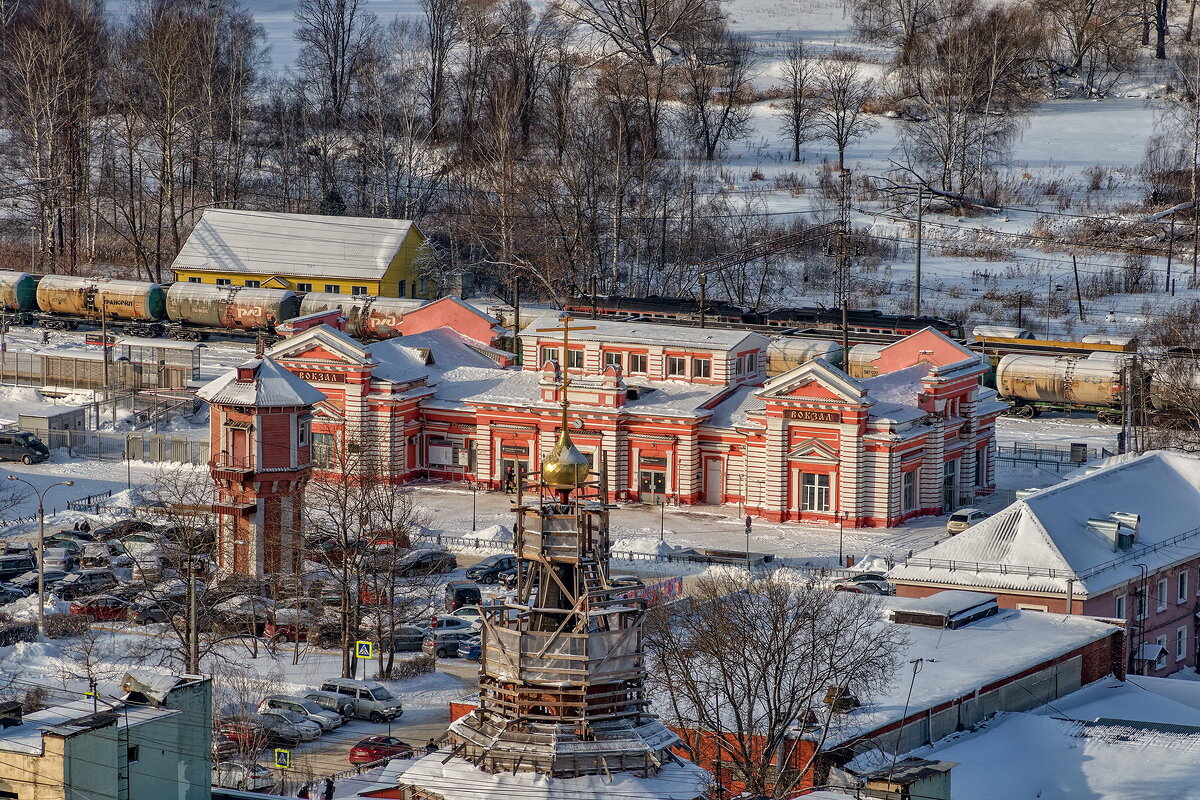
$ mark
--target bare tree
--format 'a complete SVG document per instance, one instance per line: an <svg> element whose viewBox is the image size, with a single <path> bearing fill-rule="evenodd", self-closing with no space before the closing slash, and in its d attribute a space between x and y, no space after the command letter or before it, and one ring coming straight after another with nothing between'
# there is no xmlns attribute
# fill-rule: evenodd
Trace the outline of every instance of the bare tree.
<svg viewBox="0 0 1200 800"><path fill-rule="evenodd" d="M297 61L301 68L319 74L320 94L326 108L340 121L345 114L354 79L364 60L370 58L374 39L378 32L378 24L374 15L365 10L362 0L298 0L294 17L298 26L294 37L303 44Z"/></svg>
<svg viewBox="0 0 1200 800"><path fill-rule="evenodd" d="M1103 96L1117 79L1136 62L1137 7L1128 0L1037 0L1035 6L1050 27L1047 43L1047 54L1058 65L1056 70L1084 78L1086 92L1091 96Z"/></svg>
<svg viewBox="0 0 1200 800"><path fill-rule="evenodd" d="M411 495L390 485L374 448L339 444L324 456L320 476L308 484L305 500L305 527L309 548L322 562L312 577L325 579L339 594L339 603L334 611L338 619L343 675L350 676L356 664L353 646L362 631L364 599L392 601L394 593L390 580L395 569L397 547L403 553L407 548L403 543L414 535L422 519L412 502ZM398 615L392 615L388 623L394 629Z"/></svg>
<svg viewBox="0 0 1200 800"><path fill-rule="evenodd" d="M904 637L901 627L883 623L877 602L869 596L832 592L824 588L794 584L774 576L758 579L732 572L700 579L686 602L652 610L647 625L647 662L652 685L661 694L667 723L694 733L687 736L695 748L707 734L707 745L720 747L720 759L730 762L749 794L789 797L813 765L813 758L798 768L790 768L798 739L792 731L804 721L816 721L816 754L833 727L834 705L821 702L831 686L865 701L891 681Z"/></svg>
<svg viewBox="0 0 1200 800"><path fill-rule="evenodd" d="M857 63L849 61L825 61L816 70L817 86L821 101L816 113L816 129L821 137L834 145L838 152L838 170L845 170L845 152L850 143L872 132L879 125L864 112L864 105L874 97L874 82L863 76L861 68Z"/></svg>
<svg viewBox="0 0 1200 800"><path fill-rule="evenodd" d="M724 146L747 135L750 125L754 70L756 59L754 45L749 39L731 34L724 25L710 24L685 40L685 52L681 69L683 121L698 152L705 160L712 161Z"/></svg>
<svg viewBox="0 0 1200 800"><path fill-rule="evenodd" d="M809 138L815 123L817 100L815 93L813 67L801 42L797 41L788 44L784 49L781 67L784 95L780 107L774 114L780 121L780 128L790 144L793 162L801 162L801 147Z"/></svg>
<svg viewBox="0 0 1200 800"><path fill-rule="evenodd" d="M902 66L907 64L912 54L913 45L926 28L939 16L938 0L855 0L851 9L853 22L859 37L866 41L886 44L896 48L896 62Z"/></svg>
<svg viewBox="0 0 1200 800"><path fill-rule="evenodd" d="M452 51L461 40L462 32L461 25L463 6L458 0L421 0L424 22L423 28L428 58L426 69L426 101L428 109L428 122L431 135L435 140L441 136L446 103L446 74Z"/></svg>

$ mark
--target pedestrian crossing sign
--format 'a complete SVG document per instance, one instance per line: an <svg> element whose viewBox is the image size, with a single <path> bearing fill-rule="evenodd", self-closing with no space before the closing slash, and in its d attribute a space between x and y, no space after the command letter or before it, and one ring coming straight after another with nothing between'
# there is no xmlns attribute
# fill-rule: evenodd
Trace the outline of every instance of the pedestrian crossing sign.
<svg viewBox="0 0 1200 800"><path fill-rule="evenodd" d="M291 754L290 750L284 749L274 749L274 764L276 768L283 769L287 769L291 768Z"/></svg>
<svg viewBox="0 0 1200 800"><path fill-rule="evenodd" d="M356 641L356 655L358 658L369 659L373 657L373 644L369 641Z"/></svg>

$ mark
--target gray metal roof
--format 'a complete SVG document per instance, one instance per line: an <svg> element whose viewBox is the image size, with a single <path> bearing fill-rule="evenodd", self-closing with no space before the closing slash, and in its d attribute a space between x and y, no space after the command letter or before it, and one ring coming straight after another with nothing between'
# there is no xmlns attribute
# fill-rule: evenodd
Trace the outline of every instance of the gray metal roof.
<svg viewBox="0 0 1200 800"><path fill-rule="evenodd" d="M729 351L753 348L765 349L770 342L767 338L759 334L743 330L689 327L636 321L632 322L605 320L577 319L579 326L590 330L571 330L570 340L577 342L604 342L676 347L714 351ZM557 328L561 325L558 315L545 315L535 319L523 329L521 336L553 341L562 341L562 334L557 332L537 332L541 329Z"/></svg>
<svg viewBox="0 0 1200 800"><path fill-rule="evenodd" d="M195 393L198 397L211 403L263 407L281 407L313 405L325 400L325 394L267 357L248 361L202 387ZM237 381L238 370L253 368L253 380Z"/></svg>
<svg viewBox="0 0 1200 800"><path fill-rule="evenodd" d="M408 220L326 216L226 209L207 209L192 231L172 265L172 270L192 270L308 277L313 278L380 279L415 223Z"/></svg>

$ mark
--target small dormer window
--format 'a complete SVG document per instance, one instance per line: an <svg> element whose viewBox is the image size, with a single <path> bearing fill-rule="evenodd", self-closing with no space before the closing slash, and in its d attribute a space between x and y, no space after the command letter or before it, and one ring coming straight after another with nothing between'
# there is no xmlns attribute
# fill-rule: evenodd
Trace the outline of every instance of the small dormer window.
<svg viewBox="0 0 1200 800"><path fill-rule="evenodd" d="M559 352L557 348L549 347L543 347L539 349L541 353L540 360L540 364L544 365L545 363L550 362L557 364Z"/></svg>
<svg viewBox="0 0 1200 800"><path fill-rule="evenodd" d="M746 353L745 360L746 358L746 373L752 374L757 372L757 352Z"/></svg>
<svg viewBox="0 0 1200 800"><path fill-rule="evenodd" d="M569 350L567 354L567 367L573 369L583 369L584 355L583 350Z"/></svg>
<svg viewBox="0 0 1200 800"><path fill-rule="evenodd" d="M694 358L692 361L692 377L697 378L711 378L711 360L706 358Z"/></svg>

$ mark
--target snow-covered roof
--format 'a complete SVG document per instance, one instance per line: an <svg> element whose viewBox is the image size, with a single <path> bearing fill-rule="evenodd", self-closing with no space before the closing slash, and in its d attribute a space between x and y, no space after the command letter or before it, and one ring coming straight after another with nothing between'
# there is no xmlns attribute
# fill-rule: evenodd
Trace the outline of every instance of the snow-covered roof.
<svg viewBox="0 0 1200 800"><path fill-rule="evenodd" d="M414 785L447 798L469 798L475 800L581 800L612 798L643 798L647 800L693 800L706 795L713 778L708 772L689 762L667 764L655 775L648 777L614 769L610 775L595 775L572 778L556 778L533 772L502 772L494 774L482 771L466 760L449 756L448 751L439 751L411 761L394 761L399 767L393 774L400 784Z"/></svg>
<svg viewBox="0 0 1200 800"><path fill-rule="evenodd" d="M268 274L309 277L381 279L414 224L407 220L330 216L208 208L185 242L172 266L172 270Z"/></svg>
<svg viewBox="0 0 1200 800"><path fill-rule="evenodd" d="M770 342L766 337L752 332L728 329L700 328L652 323L588 319L580 321L579 325L594 328L590 330L571 331L569 340L577 342L605 342L655 346L666 346L711 351L739 351L756 348L765 349ZM522 330L522 337L547 341L562 341L561 333L547 330L561 325L557 316L547 315L535 319Z"/></svg>
<svg viewBox="0 0 1200 800"><path fill-rule="evenodd" d="M905 717L920 712L961 697L990 684L1009 678L1118 632L1116 626L1093 618L1004 609L1000 612L955 629L902 625L909 642L896 653L897 662L906 666L919 658L924 660L914 681L911 668L896 669L889 686L857 709L834 718L839 728L831 731L827 748L870 733ZM906 608L914 601L905 598L883 597L879 601L885 615L892 609ZM963 596L955 592L948 607L960 605Z"/></svg>
<svg viewBox="0 0 1200 800"><path fill-rule="evenodd" d="M1076 596L1096 596L1139 576L1139 562L1151 571L1194 558L1200 550L1200 458L1177 453L1153 452L1134 458L1120 460L1025 497L983 522L915 556L888 572L892 582L946 585L1018 591L1065 592L1070 580ZM1121 549L1089 525L1089 519L1106 520L1114 511L1141 515L1135 540L1128 549Z"/></svg>
<svg viewBox="0 0 1200 800"><path fill-rule="evenodd" d="M759 387L743 385L735 389L719 403L712 408L711 417L705 422L705 427L726 429L758 423L750 423L749 417L751 413L764 411L765 402L759 392Z"/></svg>
<svg viewBox="0 0 1200 800"><path fill-rule="evenodd" d="M325 394L267 357L250 360L210 382L197 391L196 396L211 403L232 405L267 407L274 406L284 407L314 405L325 400ZM252 370L252 380L238 380L239 371Z"/></svg>
<svg viewBox="0 0 1200 800"><path fill-rule="evenodd" d="M114 723L122 727L134 726L180 714L180 710L149 706L118 704L105 701L77 700L24 715L21 724L4 728L0 732L0 751L39 755L43 754L42 735L44 731L67 736ZM114 720L95 716L107 712L118 712L113 714Z"/></svg>
<svg viewBox="0 0 1200 800"><path fill-rule="evenodd" d="M1200 784L1200 738L1195 727L1197 719L1195 706L1171 700L1170 685L1196 686L1186 681L1138 678L1124 682L1107 678L1030 712L998 714L971 732L961 732L912 752L918 757L956 762L951 774L954 796L979 800L1010 800L1014 798L1040 798L1044 800L1129 800L1133 798L1197 798ZM887 765L893 756L889 753L861 755L850 767Z"/></svg>

